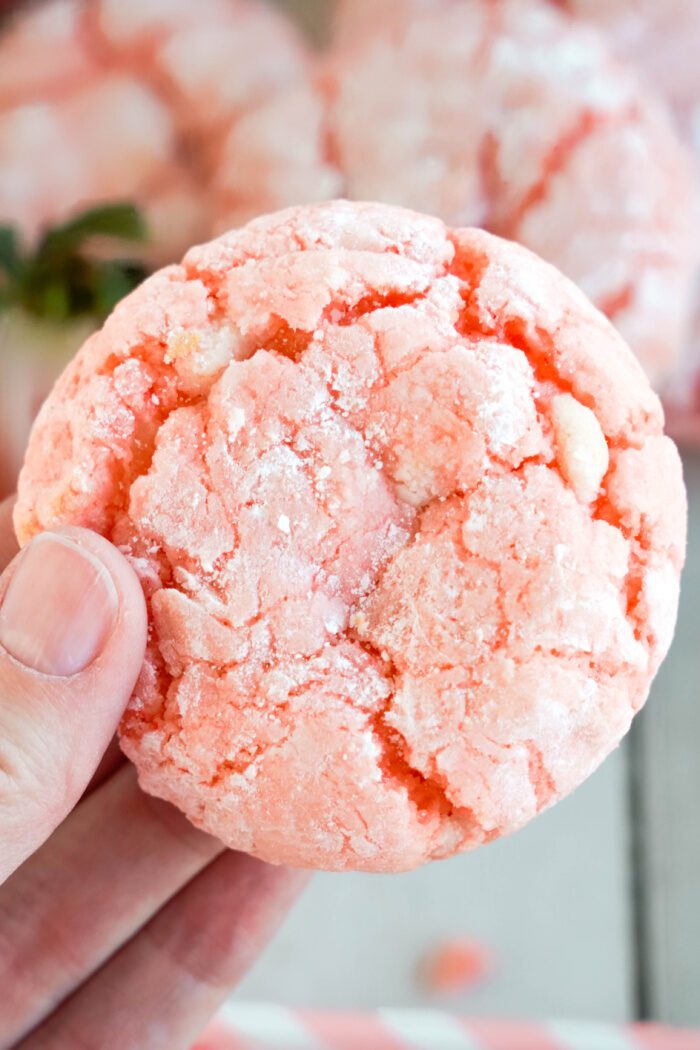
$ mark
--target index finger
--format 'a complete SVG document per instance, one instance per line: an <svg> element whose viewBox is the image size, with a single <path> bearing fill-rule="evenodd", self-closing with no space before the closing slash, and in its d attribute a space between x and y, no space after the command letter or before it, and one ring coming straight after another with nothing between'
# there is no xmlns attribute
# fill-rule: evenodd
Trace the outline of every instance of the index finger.
<svg viewBox="0 0 700 1050"><path fill-rule="evenodd" d="M63 1050L67 1046L99 1047L103 1050L182 1050L193 1045L202 1029L264 948L308 880L308 873L268 865L244 854L226 851L171 899L146 926L21 1043L14 1044L18 1050Z"/></svg>
<svg viewBox="0 0 700 1050"><path fill-rule="evenodd" d="M14 531L12 520L12 513L16 497L14 495L0 503L0 572L2 572L19 550Z"/></svg>

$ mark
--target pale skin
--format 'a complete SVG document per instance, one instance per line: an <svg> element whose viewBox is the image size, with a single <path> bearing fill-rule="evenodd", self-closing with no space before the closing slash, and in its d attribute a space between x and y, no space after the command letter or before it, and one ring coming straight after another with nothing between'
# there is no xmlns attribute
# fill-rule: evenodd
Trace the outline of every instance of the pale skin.
<svg viewBox="0 0 700 1050"><path fill-rule="evenodd" d="M133 769L122 761L112 739L140 668L145 641L145 609L138 581L123 556L101 538L80 529L65 532L72 558L77 549L107 572L116 593L116 614L92 659L74 674L48 674L26 665L27 643L7 620L21 614L21 603L8 597L21 562L11 525L11 502L0 505L0 904L0 1050L56 1050L69 1046L75 1050L186 1050L262 948L304 885L303 873L268 866L244 855L224 851L219 843L193 828L176 810L140 792ZM65 609L60 638L70 648L70 615ZM34 618L31 630L47 630L46 619ZM59 572L44 587L56 589ZM35 573L50 562L36 560Z"/></svg>

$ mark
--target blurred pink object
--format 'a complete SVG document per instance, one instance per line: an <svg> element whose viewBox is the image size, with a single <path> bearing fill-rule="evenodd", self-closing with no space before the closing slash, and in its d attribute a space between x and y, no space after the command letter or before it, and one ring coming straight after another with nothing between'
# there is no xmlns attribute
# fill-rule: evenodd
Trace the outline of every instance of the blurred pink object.
<svg viewBox="0 0 700 1050"><path fill-rule="evenodd" d="M680 131L694 153L697 183L700 187L700 64L696 58L700 53L700 0L560 0L570 13L594 22L606 32L620 55L636 64L643 80L662 94L671 106ZM700 282L696 287L695 319L688 347L679 367L667 386L666 393L670 428L679 441L693 445L700 445Z"/></svg>
<svg viewBox="0 0 700 1050"><path fill-rule="evenodd" d="M419 969L420 984L429 992L436 995L449 995L464 991L486 979L492 973L494 962L491 950L481 942L465 938L450 938L437 943L420 962Z"/></svg>
<svg viewBox="0 0 700 1050"><path fill-rule="evenodd" d="M669 1029L658 1025L614 1025L570 1022L484 1021L461 1017L434 1010L382 1010L372 1014L323 1013L262 1004L235 1003L228 1006L202 1036L193 1050L348 1050L412 1050L421 1046L432 1050L581 1050L595 1047L603 1050L678 1050L700 1050L700 1032Z"/></svg>
<svg viewBox="0 0 700 1050"><path fill-rule="evenodd" d="M598 24L609 34L619 53L636 63L642 72L643 79L659 90L682 116L692 119L692 114L700 105L700 69L696 60L700 50L700 0L559 0L561 6L573 14Z"/></svg>
<svg viewBox="0 0 700 1050"><path fill-rule="evenodd" d="M151 222L154 261L169 261L208 232L208 186L221 140L270 94L288 90L306 74L308 57L303 43L284 14L258 0L51 0L22 9L7 23L0 38L0 222L16 223L30 241L42 230L86 205L116 198L140 204ZM263 193L259 200L247 196L248 218L268 205Z"/></svg>
<svg viewBox="0 0 700 1050"><path fill-rule="evenodd" d="M448 10L462 4L465 0L383 0L379 3L375 0L337 0L333 21L335 42L341 46L347 46L383 33L400 34L407 22L419 15L432 14Z"/></svg>
<svg viewBox="0 0 700 1050"><path fill-rule="evenodd" d="M555 263L614 321L658 385L672 369L687 337L697 248L696 205L690 159L681 145L661 104L644 91L634 74L616 63L602 36L543 0L471 0L385 0L381 6L362 0L345 0L339 11L339 42L325 66L322 99L317 99L317 187L323 183L320 172L334 166L343 177L343 192L354 198L386 200L438 214L454 225L479 224L519 241ZM284 137L295 139L288 113Z"/></svg>
<svg viewBox="0 0 700 1050"><path fill-rule="evenodd" d="M655 88L675 107L681 110L697 107L700 96L700 71L694 58L700 51L700 0L547 0L553 7L595 25L606 33L620 55L639 66L644 84ZM459 6L464 0L367 0L339 0L335 21L335 38L346 44L382 32L399 32L410 18ZM490 0L494 13L494 26L498 21L497 5L502 0Z"/></svg>

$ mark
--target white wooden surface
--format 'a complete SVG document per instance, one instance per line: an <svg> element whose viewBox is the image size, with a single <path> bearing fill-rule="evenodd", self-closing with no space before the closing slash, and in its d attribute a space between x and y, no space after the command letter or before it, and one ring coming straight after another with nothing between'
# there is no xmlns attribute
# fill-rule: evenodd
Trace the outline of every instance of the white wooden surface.
<svg viewBox="0 0 700 1050"><path fill-rule="evenodd" d="M690 523L688 561L684 575L679 622L673 649L655 684L651 699L639 721L638 751L641 759L638 774L643 825L641 834L645 879L642 905L644 972L649 1012L658 1019L700 1026L700 454L684 457L690 501Z"/></svg>

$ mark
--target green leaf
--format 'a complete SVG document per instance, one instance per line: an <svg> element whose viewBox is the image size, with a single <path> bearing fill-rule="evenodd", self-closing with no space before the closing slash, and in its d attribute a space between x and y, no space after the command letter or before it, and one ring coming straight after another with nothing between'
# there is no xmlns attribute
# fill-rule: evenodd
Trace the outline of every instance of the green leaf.
<svg viewBox="0 0 700 1050"><path fill-rule="evenodd" d="M126 203L112 203L89 209L66 223L52 229L44 236L38 250L37 256L75 253L89 239L95 237L104 237L142 243L147 237L146 224L140 212L134 205Z"/></svg>
<svg viewBox="0 0 700 1050"><path fill-rule="evenodd" d="M7 277L11 279L18 277L22 266L22 262L19 251L16 232L13 228L5 225L0 225L0 271L4 271Z"/></svg>
<svg viewBox="0 0 700 1050"><path fill-rule="evenodd" d="M39 315L50 320L59 321L67 320L71 315L71 304L69 287L59 280L47 282L39 291L35 303Z"/></svg>
<svg viewBox="0 0 700 1050"><path fill-rule="evenodd" d="M105 262L96 267L93 278L94 305L97 313L102 316L108 315L118 303L122 299L144 278L146 272L123 263L115 262Z"/></svg>
<svg viewBox="0 0 700 1050"><path fill-rule="evenodd" d="M124 249L124 242L141 240L146 236L145 224L138 210L131 204L108 204L88 211L47 232L32 255L25 258L20 255L17 238L13 229L0 225L0 310L15 304L35 316L57 322L62 322L78 316L89 316L102 320L116 304L148 275L145 266L134 259L116 258L116 252ZM97 252L89 242L95 239L103 241ZM115 242L111 251L102 249L111 241Z"/></svg>

